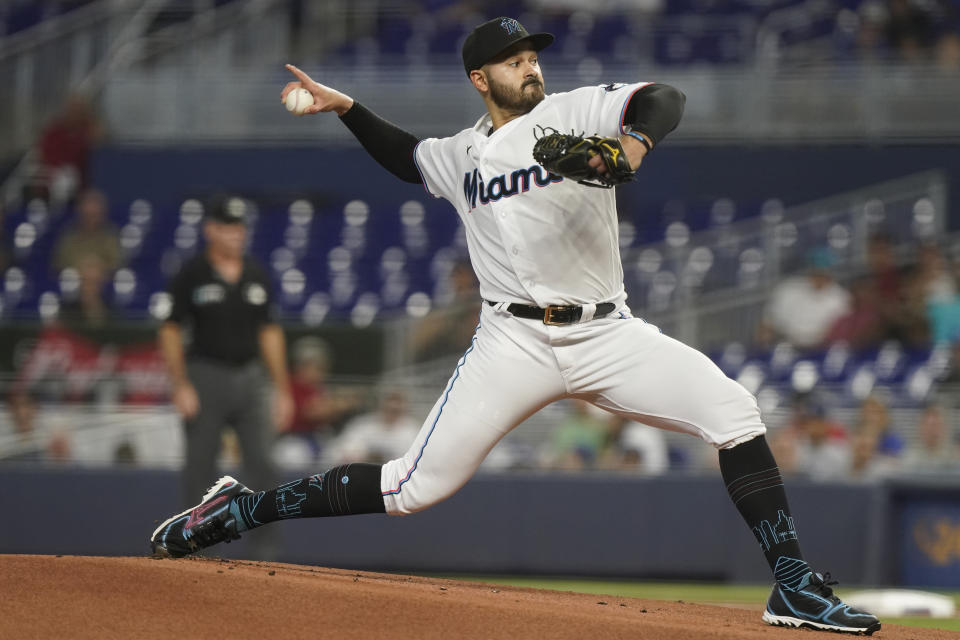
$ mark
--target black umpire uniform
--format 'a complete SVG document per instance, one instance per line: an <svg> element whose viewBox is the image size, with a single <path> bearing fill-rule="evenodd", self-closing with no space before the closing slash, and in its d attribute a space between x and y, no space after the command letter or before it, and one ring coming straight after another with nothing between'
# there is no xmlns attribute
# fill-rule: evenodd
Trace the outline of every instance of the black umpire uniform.
<svg viewBox="0 0 960 640"><path fill-rule="evenodd" d="M183 473L183 489L189 500L196 500L217 478L216 462L223 428L229 425L235 431L242 453L245 473L253 487L268 487L274 484L274 474L270 457L271 441L270 389L260 358L262 349L261 330L274 322L272 286L266 271L254 257L244 254L239 278L232 282L218 271L207 252L202 252L185 264L169 285L173 308L161 331L173 329L173 336L179 336L179 327L189 328L192 336L187 349L182 373L196 392L198 403L195 414L184 418L186 457ZM215 203L207 213L207 220L222 224L245 224L243 209ZM165 342L161 339L168 365L174 371L168 351L182 350L183 346L170 347L179 339Z"/></svg>

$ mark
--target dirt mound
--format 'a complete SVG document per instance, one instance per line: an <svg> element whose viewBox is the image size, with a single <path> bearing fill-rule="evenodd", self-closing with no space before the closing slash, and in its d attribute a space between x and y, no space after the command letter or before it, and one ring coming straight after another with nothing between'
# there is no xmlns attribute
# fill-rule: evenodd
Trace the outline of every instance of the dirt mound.
<svg viewBox="0 0 960 640"><path fill-rule="evenodd" d="M301 638L374 639L545 638L549 640L611 638L650 639L721 638L725 639L835 637L803 631L772 628L761 623L760 612L701 605L538 590L466 582L267 563L202 559L164 560L145 558L121 558L0 555L0 638L84 639L223 638L270 640ZM928 640L958 636L947 632L886 626L875 638Z"/></svg>

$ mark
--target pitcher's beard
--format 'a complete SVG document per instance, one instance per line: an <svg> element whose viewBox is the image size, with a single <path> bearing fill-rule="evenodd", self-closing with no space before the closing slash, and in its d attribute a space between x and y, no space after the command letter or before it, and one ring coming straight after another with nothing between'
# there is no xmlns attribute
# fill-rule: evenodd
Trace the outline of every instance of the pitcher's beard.
<svg viewBox="0 0 960 640"><path fill-rule="evenodd" d="M496 106L506 111L522 114L528 113L545 98L544 87L540 82L529 83L516 89L500 84L489 77L488 81L491 98Z"/></svg>

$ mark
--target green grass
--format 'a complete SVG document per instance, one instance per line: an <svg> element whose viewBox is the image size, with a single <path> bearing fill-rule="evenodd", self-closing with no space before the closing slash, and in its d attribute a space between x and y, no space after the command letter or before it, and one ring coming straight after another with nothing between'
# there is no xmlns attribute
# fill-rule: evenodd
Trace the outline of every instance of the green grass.
<svg viewBox="0 0 960 640"><path fill-rule="evenodd" d="M606 581L582 579L488 576L452 576L458 579L504 585L617 596L656 600L675 601L680 600L693 603L739 605L755 606L759 611L770 592L770 586L731 585L696 583ZM883 618L882 623L954 631L960 631L960 618L938 619L918 617L904 618ZM940 592L953 597L960 608L960 592ZM838 593L842 598L844 589L840 589Z"/></svg>
<svg viewBox="0 0 960 640"><path fill-rule="evenodd" d="M954 618L941 618L937 619L927 618L912 617L910 618L883 618L881 622L887 624L936 629L960 632L960 619Z"/></svg>
<svg viewBox="0 0 960 640"><path fill-rule="evenodd" d="M674 583L670 582L654 583L619 581L602 581L596 580L484 576L463 578L468 580L524 587L583 593L603 594L619 596L672 601L681 600L688 602L755 605L759 608L770 593L770 586L749 586L690 583Z"/></svg>

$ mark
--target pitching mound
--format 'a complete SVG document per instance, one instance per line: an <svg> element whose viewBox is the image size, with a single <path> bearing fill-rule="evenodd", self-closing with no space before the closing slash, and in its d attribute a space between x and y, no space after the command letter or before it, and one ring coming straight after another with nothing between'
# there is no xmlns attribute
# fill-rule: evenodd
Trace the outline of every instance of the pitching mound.
<svg viewBox="0 0 960 640"><path fill-rule="evenodd" d="M166 560L143 558L0 556L3 596L0 600L0 638L83 639L254 638L264 640L303 638L457 639L461 638L558 639L628 638L649 640L784 638L834 637L815 632L773 628L761 623L758 611L689 604L538 590L454 581L278 564L202 559ZM947 632L886 626L875 638L928 640L958 636Z"/></svg>

